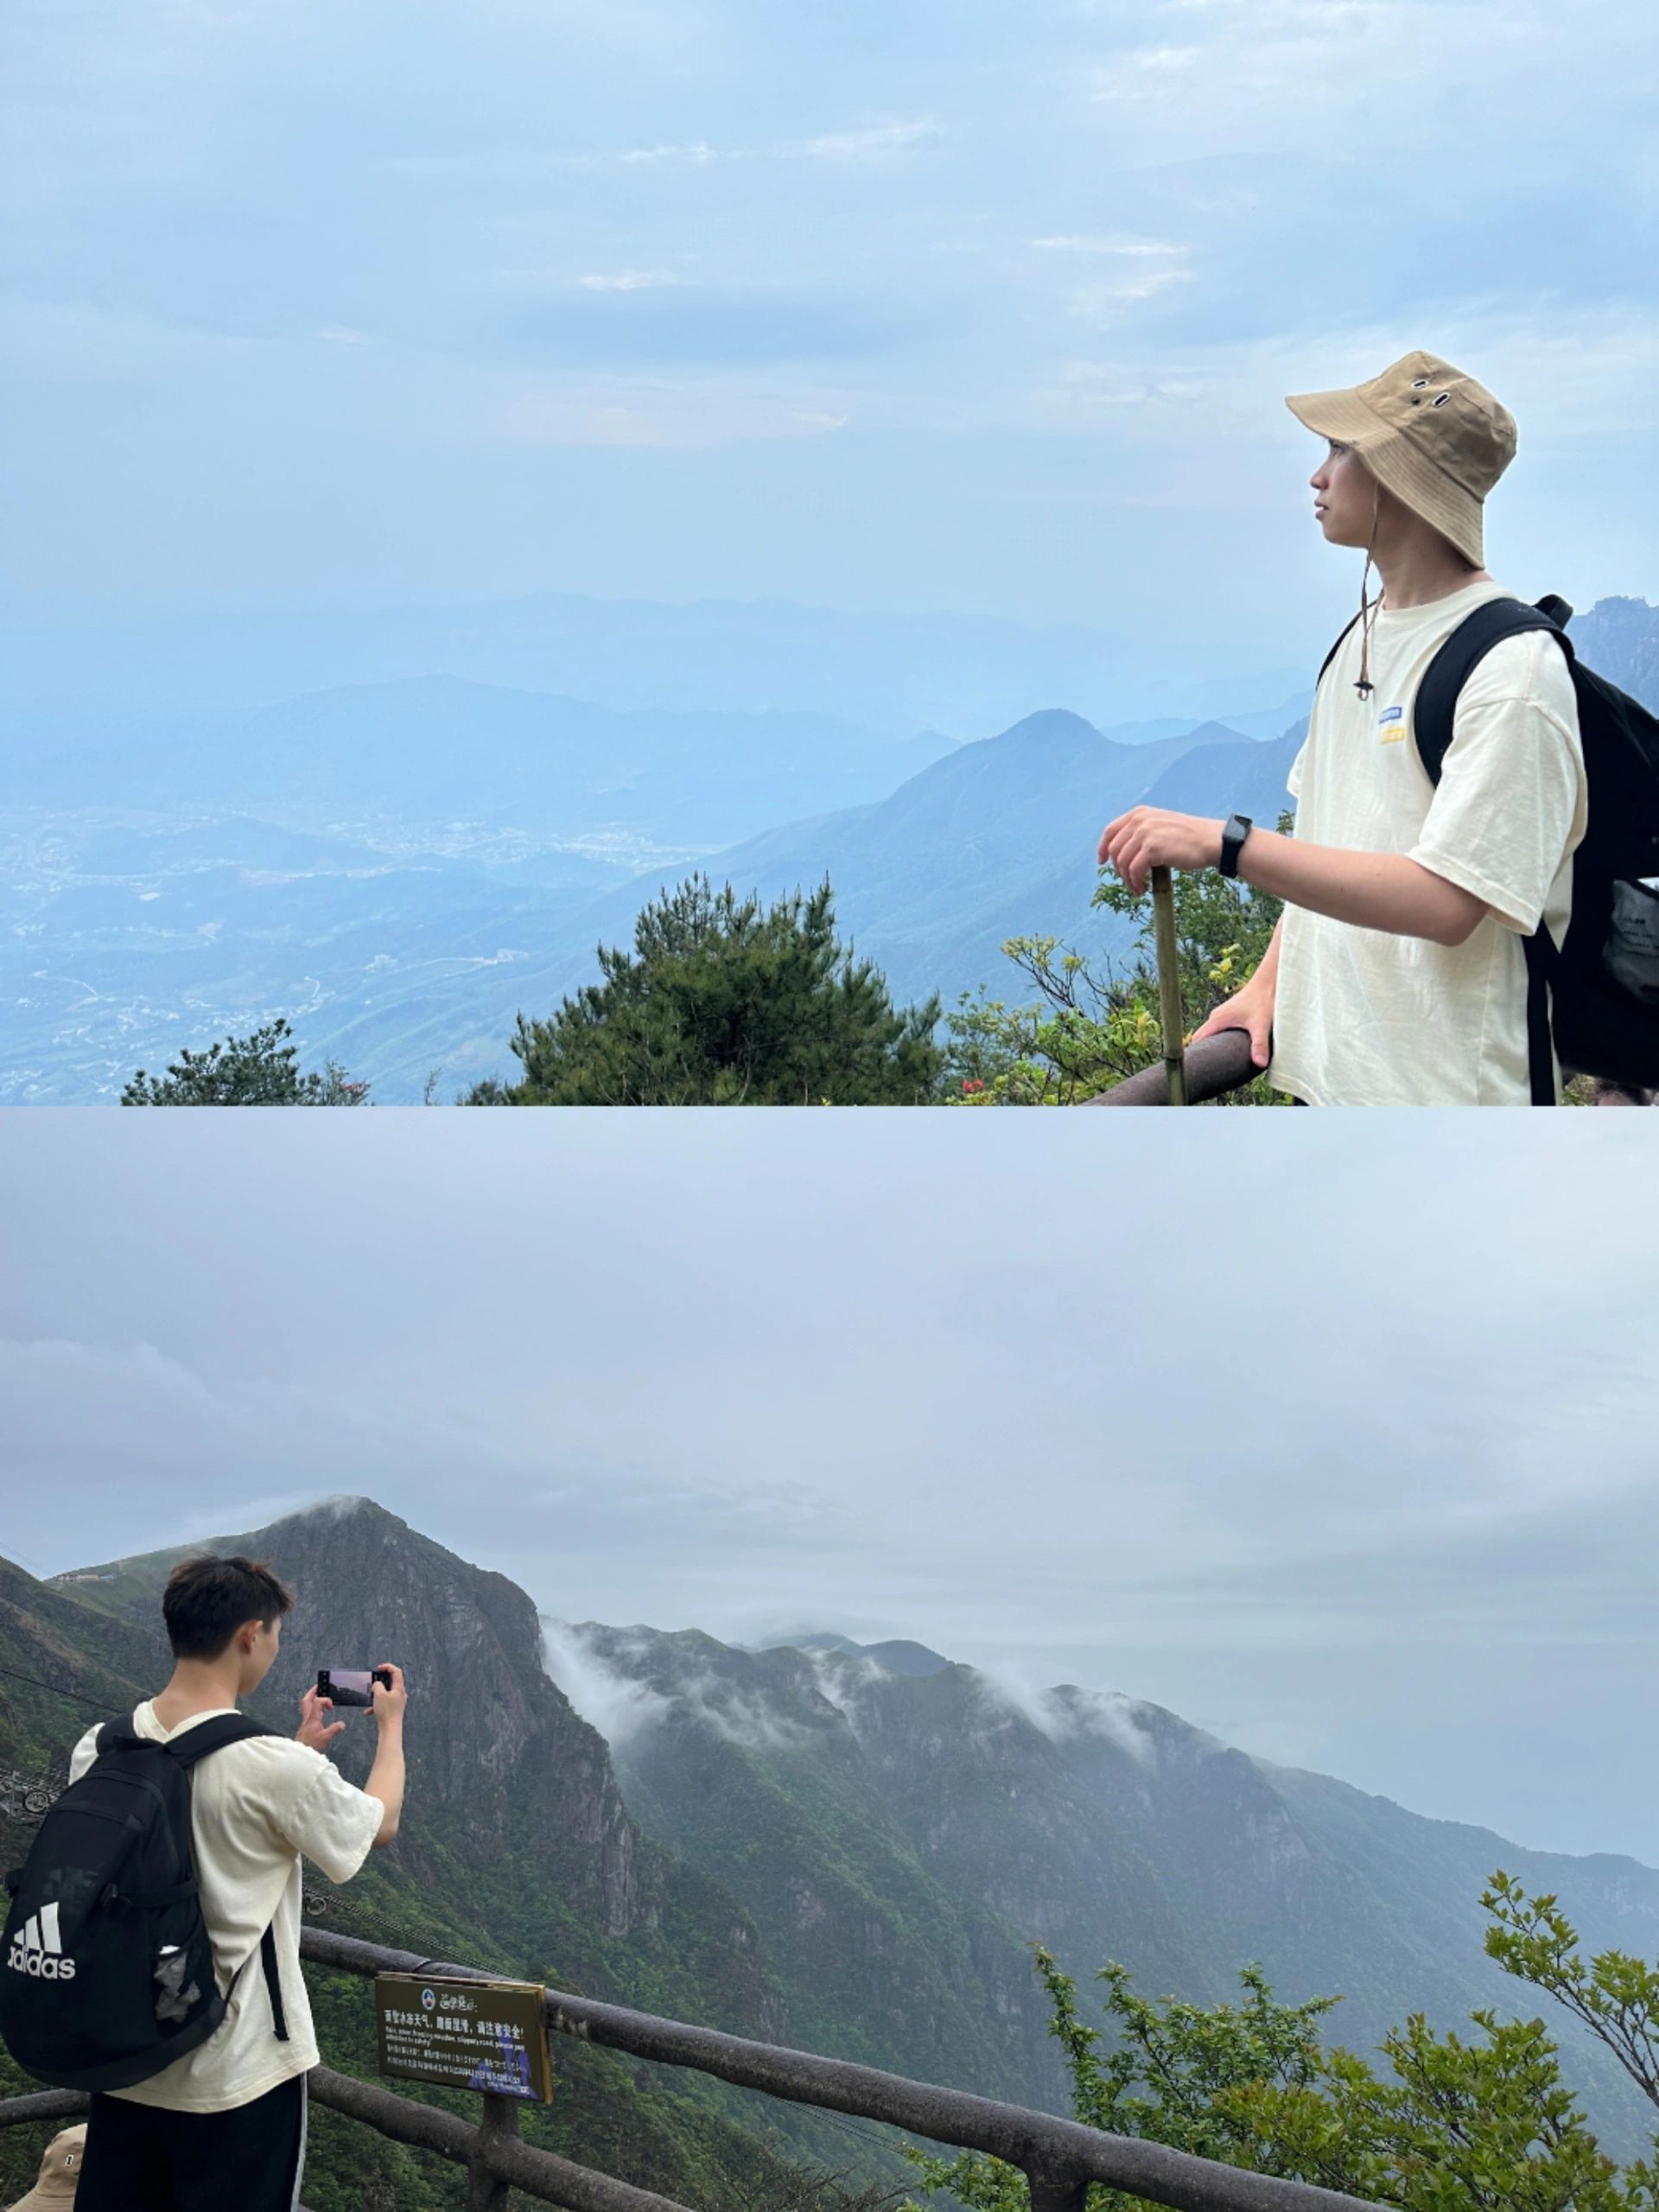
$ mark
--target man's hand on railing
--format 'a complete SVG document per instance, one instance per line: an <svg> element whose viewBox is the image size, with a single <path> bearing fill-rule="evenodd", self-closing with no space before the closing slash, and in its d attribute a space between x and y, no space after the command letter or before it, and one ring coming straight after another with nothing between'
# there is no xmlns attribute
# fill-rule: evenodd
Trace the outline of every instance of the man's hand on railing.
<svg viewBox="0 0 1659 2212"><path fill-rule="evenodd" d="M1270 985L1263 988L1259 973L1238 991L1220 1005L1192 1034L1188 1046L1228 1030L1243 1030L1249 1035L1253 1066L1259 1071L1267 1068L1270 1058L1274 995Z"/></svg>

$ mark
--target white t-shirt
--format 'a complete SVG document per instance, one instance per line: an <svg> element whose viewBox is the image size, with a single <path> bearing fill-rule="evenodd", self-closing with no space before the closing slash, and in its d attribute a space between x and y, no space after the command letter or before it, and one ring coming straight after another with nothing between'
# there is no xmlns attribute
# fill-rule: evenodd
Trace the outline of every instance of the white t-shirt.
<svg viewBox="0 0 1659 2212"><path fill-rule="evenodd" d="M1571 911L1572 855L1586 830L1587 795L1573 677L1559 644L1542 631L1500 640L1473 671L1461 693L1439 787L1430 785L1410 735L1416 689L1434 652L1466 614L1489 600L1516 596L1497 582L1477 582L1424 606L1376 613L1370 652L1370 696L1359 698L1360 628L1351 627L1317 690L1308 734L1287 779L1298 804L1295 836L1310 843L1357 851L1401 853L1484 901L1491 910L1458 947L1354 925L1286 903L1275 1001L1270 1083L1312 1104L1527 1104L1529 1101L1523 938L1543 919L1559 946Z"/></svg>
<svg viewBox="0 0 1659 2212"><path fill-rule="evenodd" d="M109 2094L172 2110L209 2113L238 2107L318 2064L319 2057L299 1955L302 1900L301 1853L313 1860L332 1882L345 1882L360 1868L381 1827L381 1803L345 1781L325 1755L291 1738L274 1735L224 1746L191 1770L197 1878L220 1989L243 1967L222 2023L205 2043L137 2086ZM266 1926L274 1925L278 1974L289 2040L277 2041L258 1945ZM196 1713L168 1732L146 1700L132 1714L135 1732L152 1740L168 1742L213 1715ZM75 1781L92 1764L96 1727L75 1745L68 1778Z"/></svg>

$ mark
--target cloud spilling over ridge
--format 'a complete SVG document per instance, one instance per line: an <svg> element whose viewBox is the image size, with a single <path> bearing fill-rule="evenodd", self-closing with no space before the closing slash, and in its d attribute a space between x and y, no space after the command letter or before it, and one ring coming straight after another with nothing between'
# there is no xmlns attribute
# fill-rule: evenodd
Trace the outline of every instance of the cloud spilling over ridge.
<svg viewBox="0 0 1659 2212"><path fill-rule="evenodd" d="M804 1732L796 1724L771 1710L763 1698L722 1680L707 1667L694 1667L665 1694L617 1663L616 1654L643 1657L652 1643L651 1630L617 1633L592 1624L571 1624L543 1618L543 1654L550 1675L581 1716L597 1729L614 1751L629 1747L673 1713L679 1713L741 1748L755 1752L785 1751L804 1741Z"/></svg>
<svg viewBox="0 0 1659 2212"><path fill-rule="evenodd" d="M864 1694L887 1674L879 1662L864 1656L818 1649L802 1653L810 1665L817 1693L841 1714L857 1736Z"/></svg>
<svg viewBox="0 0 1659 2212"><path fill-rule="evenodd" d="M1150 1762L1156 1751L1154 1739L1140 1723L1141 1702L1119 1693L1086 1690L1070 1685L1040 1688L1008 1673L979 1673L978 1680L984 1701L1019 1714L1057 1745L1097 1736L1141 1763Z"/></svg>
<svg viewBox="0 0 1659 2212"><path fill-rule="evenodd" d="M578 1627L541 1616L543 1661L550 1676L564 1694L575 1711L602 1736L613 1751L621 1748L659 1722L670 1709L670 1700L608 1662L594 1649L591 1639Z"/></svg>

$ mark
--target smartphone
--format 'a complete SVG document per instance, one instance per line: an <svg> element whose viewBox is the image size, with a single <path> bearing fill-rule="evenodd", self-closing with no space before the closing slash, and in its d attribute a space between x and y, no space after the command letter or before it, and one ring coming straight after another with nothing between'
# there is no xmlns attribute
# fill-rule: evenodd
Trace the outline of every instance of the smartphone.
<svg viewBox="0 0 1659 2212"><path fill-rule="evenodd" d="M328 1699L336 1708L372 1708L372 1685L377 1681L390 1689L392 1681L388 1669L360 1670L324 1669L318 1671L316 1688L320 1696Z"/></svg>

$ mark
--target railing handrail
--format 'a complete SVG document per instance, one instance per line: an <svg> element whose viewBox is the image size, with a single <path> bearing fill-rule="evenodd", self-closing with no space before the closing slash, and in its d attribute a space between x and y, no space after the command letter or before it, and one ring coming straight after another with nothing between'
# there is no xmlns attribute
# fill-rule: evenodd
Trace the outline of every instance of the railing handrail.
<svg viewBox="0 0 1659 2212"><path fill-rule="evenodd" d="M436 2154L466 2168L474 2185L468 2202L504 2202L509 2187L569 2212L689 2212L677 2202L594 2171L523 2141L518 2134L518 2104L507 2097L486 2094L482 2123L475 2125L443 2108L425 2105L321 2065L305 2075L308 2099L395 2139ZM91 2101L83 2091L48 2090L0 2101L0 2127L84 2117Z"/></svg>
<svg viewBox="0 0 1659 2212"><path fill-rule="evenodd" d="M1028 2175L1034 2212L1082 2212L1090 2183L1101 2183L1182 2212L1376 2212L1366 2201L1309 2183L1264 2176L1141 2139L1108 2133L1052 2114L899 2076L869 2066L746 2038L546 1987L546 2023L554 2031L658 2063L683 2066L775 2097L887 2124L934 2141L995 2156ZM366 1977L385 1972L487 1981L494 1977L480 1967L429 1959L308 1925L302 1929L301 1955L318 1965Z"/></svg>
<svg viewBox="0 0 1659 2212"><path fill-rule="evenodd" d="M1187 1103L1202 1103L1247 1085L1259 1071L1254 1065L1248 1031L1231 1027L1186 1046L1184 1057ZM1114 1087L1079 1103L1089 1107L1159 1106L1169 1103L1166 1071L1161 1059L1117 1083Z"/></svg>
<svg viewBox="0 0 1659 2212"><path fill-rule="evenodd" d="M1367 2201L1301 2182L1269 2177L1009 2103L910 2079L866 2065L728 2034L543 1986L549 2029L660 2063L685 2067L768 2095L894 2126L931 2141L994 2156L1027 2175L1033 2212L1084 2212L1090 2183L1100 2183L1179 2212L1376 2212ZM503 2205L509 2187L572 2212L686 2212L672 2200L589 2170L521 2140L515 2101L486 2094L480 2124L321 2065L308 2075L308 2094L325 2107L467 2168L470 2204ZM319 1966L366 1977L388 1973L490 1982L488 1970L424 1957L308 1925L302 1929L301 1955ZM80 2092L46 2090L0 2101L0 2126L73 2118L87 2108Z"/></svg>

